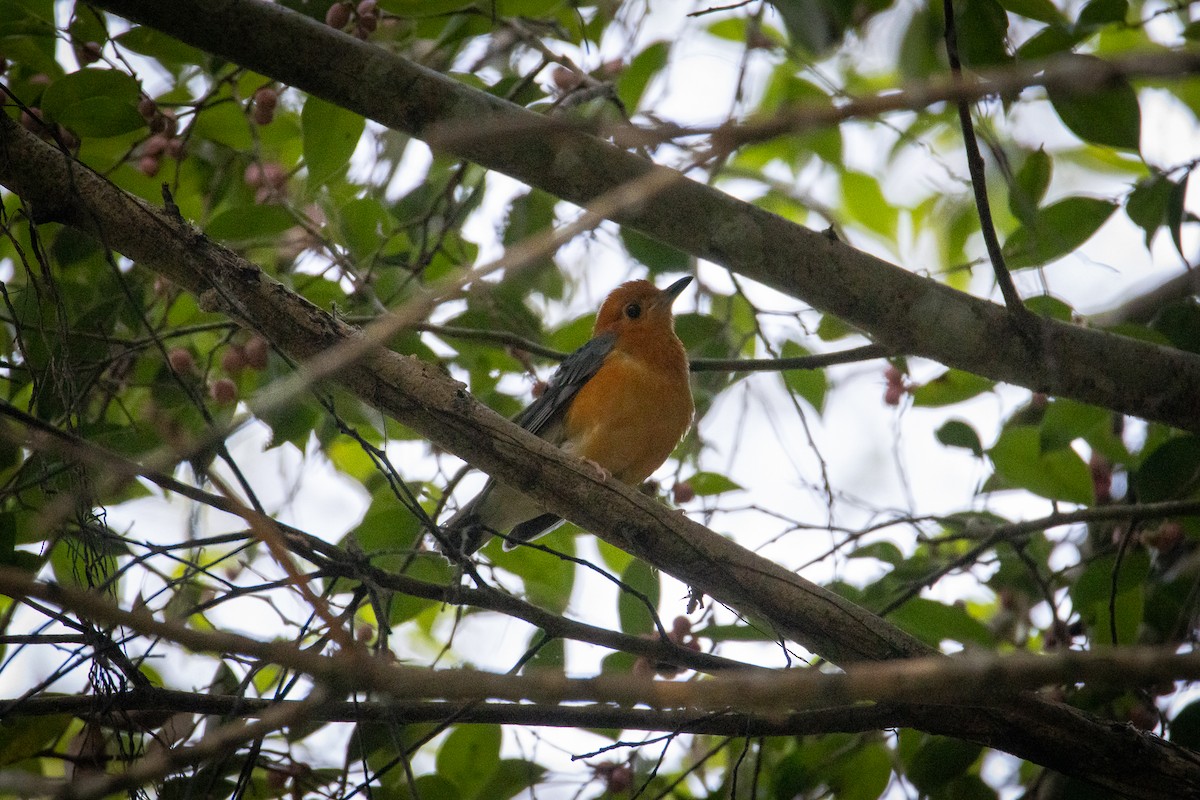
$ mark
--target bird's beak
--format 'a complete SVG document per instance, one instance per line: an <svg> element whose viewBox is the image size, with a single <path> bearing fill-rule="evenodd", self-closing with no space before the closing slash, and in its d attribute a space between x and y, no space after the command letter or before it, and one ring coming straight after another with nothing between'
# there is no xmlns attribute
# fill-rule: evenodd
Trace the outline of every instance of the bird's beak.
<svg viewBox="0 0 1200 800"><path fill-rule="evenodd" d="M688 276L680 279L661 291L658 305L669 308L674 301L693 280L692 276Z"/></svg>

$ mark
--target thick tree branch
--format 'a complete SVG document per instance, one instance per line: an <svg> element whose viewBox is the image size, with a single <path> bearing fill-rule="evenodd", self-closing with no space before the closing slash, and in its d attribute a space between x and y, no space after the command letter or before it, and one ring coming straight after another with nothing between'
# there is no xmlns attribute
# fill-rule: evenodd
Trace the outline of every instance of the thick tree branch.
<svg viewBox="0 0 1200 800"><path fill-rule="evenodd" d="M610 217L700 258L709 259L838 316L865 332L890 352L924 356L961 370L1200 432L1200 356L1046 319L1016 321L1004 308L918 276L691 180L678 180L651 201ZM459 83L280 6L253 0L226 0L218 4L196 0L99 0L96 4L428 142L434 146L513 177L582 206L613 189L661 168L596 138ZM1169 61L1175 70L1196 69L1200 56L1169 54L1154 63Z"/></svg>
<svg viewBox="0 0 1200 800"><path fill-rule="evenodd" d="M747 615L770 623L777 632L841 664L928 655L931 650L895 627L838 596L804 580L615 481L599 482L591 469L478 404L458 384L421 360L373 348L357 361L348 362L335 377L343 386L443 447L521 489L547 507ZM304 360L357 341L358 332L278 284L252 265L182 222L132 197L0 115L0 181L27 200L38 213L71 224L131 258L153 268L198 295L211 291L237 299L238 315L296 358ZM1178 748L1130 729L1107 725L1060 704L1024 694L1019 699L990 706L909 708L916 728L968 738L1137 797L1161 797L1164 791L1186 796L1200 793L1200 766ZM292 665L331 681L363 677L343 664L330 676L325 661ZM251 656L291 659L284 644L254 642ZM137 628L167 636L161 624L140 613ZM194 645L172 628L171 633L181 644Z"/></svg>

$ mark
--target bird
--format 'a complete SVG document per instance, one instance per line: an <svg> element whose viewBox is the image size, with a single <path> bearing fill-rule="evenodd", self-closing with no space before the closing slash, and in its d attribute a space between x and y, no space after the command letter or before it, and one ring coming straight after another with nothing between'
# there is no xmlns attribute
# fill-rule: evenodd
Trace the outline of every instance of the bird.
<svg viewBox="0 0 1200 800"><path fill-rule="evenodd" d="M693 280L689 275L660 290L648 280L626 281L607 296L598 311L591 339L563 360L541 395L513 419L518 425L593 465L604 478L610 475L630 485L639 485L662 465L691 425L694 412L686 350L674 330L673 302ZM475 497L460 508L441 528L441 547L455 555L470 556L493 534L504 534L506 550L550 531L562 521L522 493L492 478Z"/></svg>

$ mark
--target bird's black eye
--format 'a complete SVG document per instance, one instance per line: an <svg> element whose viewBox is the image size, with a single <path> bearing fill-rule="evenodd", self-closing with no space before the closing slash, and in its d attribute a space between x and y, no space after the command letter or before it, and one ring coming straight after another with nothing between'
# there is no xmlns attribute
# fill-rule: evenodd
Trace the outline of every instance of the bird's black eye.
<svg viewBox="0 0 1200 800"><path fill-rule="evenodd" d="M625 307L625 315L631 319L636 319L641 316L642 310L640 304L636 303L631 303Z"/></svg>

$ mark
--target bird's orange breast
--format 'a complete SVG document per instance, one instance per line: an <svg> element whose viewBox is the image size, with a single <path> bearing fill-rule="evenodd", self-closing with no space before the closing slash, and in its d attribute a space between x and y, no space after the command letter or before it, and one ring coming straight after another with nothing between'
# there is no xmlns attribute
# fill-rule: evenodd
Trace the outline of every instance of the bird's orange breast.
<svg viewBox="0 0 1200 800"><path fill-rule="evenodd" d="M678 363L652 364L617 349L610 353L601 369L579 390L565 416L564 449L598 464L620 480L633 485L642 482L665 461L691 424L693 407L685 360L680 346Z"/></svg>

